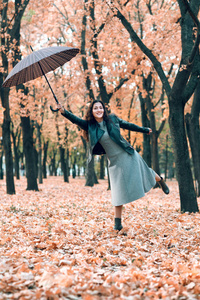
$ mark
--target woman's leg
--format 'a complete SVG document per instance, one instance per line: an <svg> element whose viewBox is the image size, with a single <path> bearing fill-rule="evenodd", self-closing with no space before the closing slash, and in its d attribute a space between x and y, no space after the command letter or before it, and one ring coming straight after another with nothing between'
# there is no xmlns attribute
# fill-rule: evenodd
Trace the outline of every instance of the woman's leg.
<svg viewBox="0 0 200 300"><path fill-rule="evenodd" d="M164 183L164 179L156 173L155 177L156 181L157 183L158 181L158 183L162 189L165 194L169 194L169 189L165 182Z"/></svg>
<svg viewBox="0 0 200 300"><path fill-rule="evenodd" d="M115 218L121 218L122 214L123 205L119 206L115 206Z"/></svg>
<svg viewBox="0 0 200 300"><path fill-rule="evenodd" d="M158 182L161 180L161 177L156 173L155 178L157 183Z"/></svg>
<svg viewBox="0 0 200 300"><path fill-rule="evenodd" d="M119 231L123 228L121 223L121 219L122 213L123 205L119 206L115 206L115 213L114 211L115 217L115 221L114 230L119 230Z"/></svg>

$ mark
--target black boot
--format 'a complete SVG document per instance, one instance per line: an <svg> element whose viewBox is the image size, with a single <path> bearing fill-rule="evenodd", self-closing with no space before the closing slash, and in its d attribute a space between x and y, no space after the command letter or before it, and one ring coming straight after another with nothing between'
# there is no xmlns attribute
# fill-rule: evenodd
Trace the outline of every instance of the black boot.
<svg viewBox="0 0 200 300"><path fill-rule="evenodd" d="M161 180L159 181L158 182L158 183L162 189L165 194L169 194L169 192L170 192L168 187L164 181L165 180L161 177L160 176Z"/></svg>
<svg viewBox="0 0 200 300"><path fill-rule="evenodd" d="M114 230L116 230L120 231L123 227L121 223L121 218L115 218L115 221Z"/></svg>

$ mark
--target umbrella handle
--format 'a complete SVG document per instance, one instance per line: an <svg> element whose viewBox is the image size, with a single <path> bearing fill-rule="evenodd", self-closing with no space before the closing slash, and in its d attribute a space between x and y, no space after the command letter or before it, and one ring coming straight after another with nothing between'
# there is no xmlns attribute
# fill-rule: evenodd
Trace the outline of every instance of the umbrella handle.
<svg viewBox="0 0 200 300"><path fill-rule="evenodd" d="M60 110L58 109L53 109L51 105L50 108L52 112L56 112Z"/></svg>

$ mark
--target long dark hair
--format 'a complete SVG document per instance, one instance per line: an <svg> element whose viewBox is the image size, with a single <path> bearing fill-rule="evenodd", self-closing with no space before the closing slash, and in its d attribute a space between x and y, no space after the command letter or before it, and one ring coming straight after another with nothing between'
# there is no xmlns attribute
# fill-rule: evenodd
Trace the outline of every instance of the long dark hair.
<svg viewBox="0 0 200 300"><path fill-rule="evenodd" d="M95 100L91 102L86 112L85 119L86 120L91 123L93 123L93 124L97 122L93 115L93 112L92 114L94 104L99 103L101 103L103 107L104 111L103 120L107 122L108 122L109 118L108 117L108 113L104 103L100 100ZM88 141L88 133L89 132L85 131L83 133L84 138Z"/></svg>

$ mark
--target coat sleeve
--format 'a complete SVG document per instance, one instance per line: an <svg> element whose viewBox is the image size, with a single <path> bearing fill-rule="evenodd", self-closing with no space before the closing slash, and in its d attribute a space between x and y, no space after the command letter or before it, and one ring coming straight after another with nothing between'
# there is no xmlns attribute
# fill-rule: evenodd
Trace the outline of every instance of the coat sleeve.
<svg viewBox="0 0 200 300"><path fill-rule="evenodd" d="M118 119L120 127L121 128L133 131L145 133L149 133L149 128L145 127L141 127L133 123L130 123L126 121L119 118Z"/></svg>
<svg viewBox="0 0 200 300"><path fill-rule="evenodd" d="M76 116L72 113L66 110L65 111L62 115L73 123L77 125L81 128L86 131L88 130L88 123L87 121L80 118Z"/></svg>

